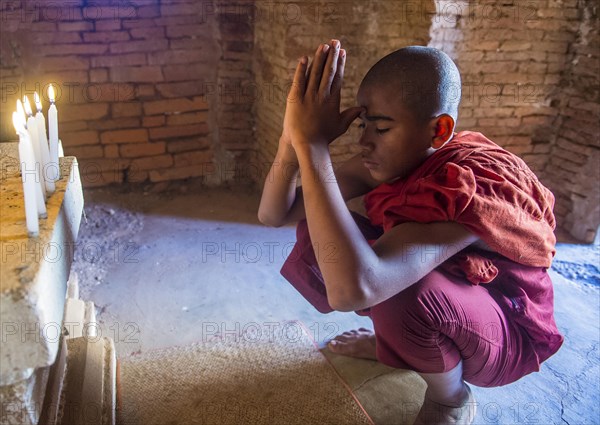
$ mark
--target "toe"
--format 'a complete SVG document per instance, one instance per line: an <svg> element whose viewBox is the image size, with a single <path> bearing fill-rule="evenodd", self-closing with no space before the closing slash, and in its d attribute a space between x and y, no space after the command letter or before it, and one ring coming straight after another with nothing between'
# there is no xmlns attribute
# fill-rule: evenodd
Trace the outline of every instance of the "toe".
<svg viewBox="0 0 600 425"><path fill-rule="evenodd" d="M341 334L336 336L334 339L334 340L342 342L346 342L355 338L355 335L352 334L348 332L345 332Z"/></svg>
<svg viewBox="0 0 600 425"><path fill-rule="evenodd" d="M329 347L332 352L343 355L352 356L354 353L353 345L345 343L346 342L336 341L334 340L330 342Z"/></svg>
<svg viewBox="0 0 600 425"><path fill-rule="evenodd" d="M327 346L332 352L339 353L343 352L345 344L345 343L336 339L334 339L329 342Z"/></svg>

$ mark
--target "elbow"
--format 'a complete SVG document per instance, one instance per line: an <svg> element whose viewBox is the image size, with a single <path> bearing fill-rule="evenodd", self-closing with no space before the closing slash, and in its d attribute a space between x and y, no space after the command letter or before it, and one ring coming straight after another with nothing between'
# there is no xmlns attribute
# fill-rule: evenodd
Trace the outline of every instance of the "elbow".
<svg viewBox="0 0 600 425"><path fill-rule="evenodd" d="M336 311L343 312L350 312L355 311L361 309L356 309L351 306L352 304L342 302L332 301L328 301L332 309Z"/></svg>
<svg viewBox="0 0 600 425"><path fill-rule="evenodd" d="M354 311L361 310L368 307L368 304L359 298L349 298L345 299L339 298L334 298L328 301L332 309L336 311L343 312L350 312Z"/></svg>
<svg viewBox="0 0 600 425"><path fill-rule="evenodd" d="M359 310L370 307L367 295L362 290L346 291L342 293L328 295L328 302L333 310L343 312L350 312Z"/></svg>
<svg viewBox="0 0 600 425"><path fill-rule="evenodd" d="M266 226L277 228L282 226L284 224L282 220L277 220L267 214L266 214L260 210L258 212L258 219L260 223Z"/></svg>

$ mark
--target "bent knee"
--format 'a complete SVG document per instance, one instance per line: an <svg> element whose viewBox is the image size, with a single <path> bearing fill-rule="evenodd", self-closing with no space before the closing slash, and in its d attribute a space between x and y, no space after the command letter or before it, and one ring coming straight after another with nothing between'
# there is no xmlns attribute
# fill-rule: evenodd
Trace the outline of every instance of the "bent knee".
<svg viewBox="0 0 600 425"><path fill-rule="evenodd" d="M431 317L433 312L437 313L441 310L446 310L458 300L454 299L458 296L456 292L457 285L462 286L470 286L470 284L451 280L444 274L437 270L434 270L406 289L378 305L376 310L397 316L400 314L417 315L422 317L427 316Z"/></svg>
<svg viewBox="0 0 600 425"><path fill-rule="evenodd" d="M435 269L405 290L407 298L414 300L425 300L434 298L437 299L441 297L445 297L449 294L449 289L461 283L449 279L448 276ZM463 283L470 286L467 282Z"/></svg>

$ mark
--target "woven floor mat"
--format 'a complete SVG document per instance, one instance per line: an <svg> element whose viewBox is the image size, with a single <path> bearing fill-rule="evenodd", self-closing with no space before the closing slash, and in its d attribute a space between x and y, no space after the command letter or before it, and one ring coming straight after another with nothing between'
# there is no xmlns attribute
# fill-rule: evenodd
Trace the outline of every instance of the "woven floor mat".
<svg viewBox="0 0 600 425"><path fill-rule="evenodd" d="M126 425L140 424L147 425L205 424L209 425L232 424L240 425L269 424L304 425L309 424L356 425L372 423L349 389L317 348L300 322L288 322L283 332L274 332L257 340L254 336L228 337L185 346L151 351L119 361L117 424Z"/></svg>

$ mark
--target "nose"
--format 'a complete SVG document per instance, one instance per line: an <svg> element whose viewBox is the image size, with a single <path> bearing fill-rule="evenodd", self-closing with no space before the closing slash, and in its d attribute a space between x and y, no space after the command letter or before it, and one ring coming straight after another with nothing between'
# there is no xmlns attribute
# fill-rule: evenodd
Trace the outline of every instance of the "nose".
<svg viewBox="0 0 600 425"><path fill-rule="evenodd" d="M364 148L363 150L366 150L371 151L372 149L372 143L371 143L366 131L363 131L359 139L358 144Z"/></svg>

